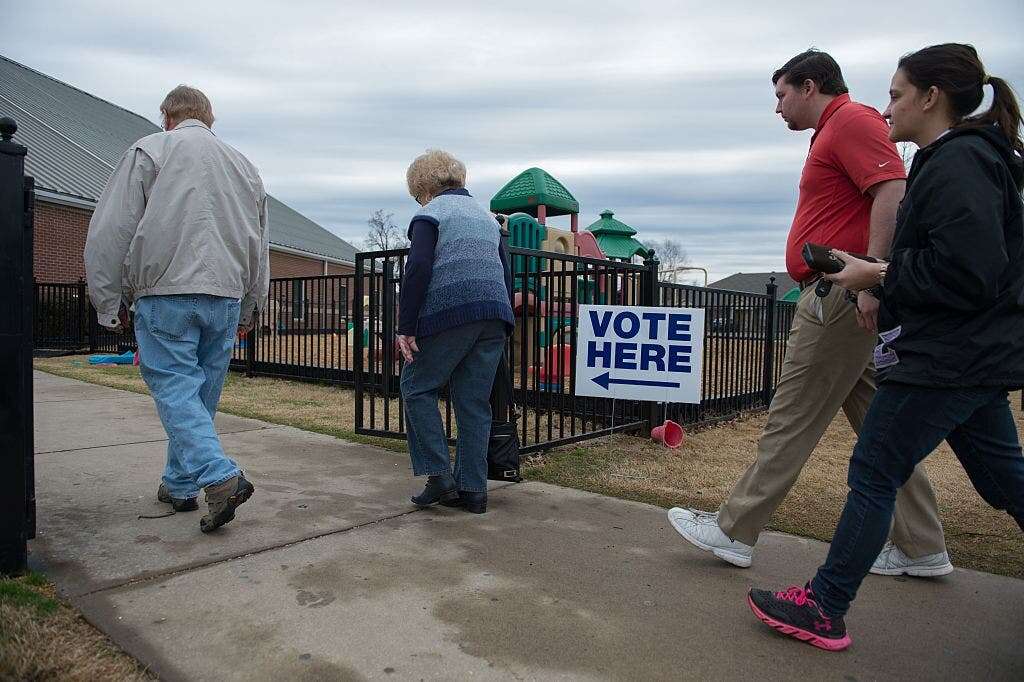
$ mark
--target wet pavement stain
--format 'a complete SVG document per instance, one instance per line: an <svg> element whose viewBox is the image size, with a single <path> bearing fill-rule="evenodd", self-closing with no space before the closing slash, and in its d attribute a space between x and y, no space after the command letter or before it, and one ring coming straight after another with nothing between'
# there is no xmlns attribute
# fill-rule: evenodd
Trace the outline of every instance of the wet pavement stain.
<svg viewBox="0 0 1024 682"><path fill-rule="evenodd" d="M304 590L299 590L296 595L296 601L301 606L305 606L309 608L318 608L329 605L335 601L335 596L327 592L323 592L315 593Z"/></svg>

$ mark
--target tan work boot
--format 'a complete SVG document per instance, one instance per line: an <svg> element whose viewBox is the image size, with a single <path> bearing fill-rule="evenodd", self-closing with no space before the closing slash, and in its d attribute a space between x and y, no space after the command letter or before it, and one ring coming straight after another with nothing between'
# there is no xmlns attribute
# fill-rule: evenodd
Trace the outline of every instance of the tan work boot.
<svg viewBox="0 0 1024 682"><path fill-rule="evenodd" d="M206 487L205 490L208 507L208 514L203 516L200 522L202 532L207 533L224 525L234 519L236 508L248 500L254 492L254 486L240 474L222 483Z"/></svg>

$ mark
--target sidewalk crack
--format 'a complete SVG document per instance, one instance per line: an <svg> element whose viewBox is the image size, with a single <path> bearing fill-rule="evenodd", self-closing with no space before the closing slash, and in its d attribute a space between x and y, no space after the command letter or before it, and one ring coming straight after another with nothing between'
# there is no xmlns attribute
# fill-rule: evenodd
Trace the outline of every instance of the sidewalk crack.
<svg viewBox="0 0 1024 682"><path fill-rule="evenodd" d="M101 593L152 581L171 577L196 570L287 548L307 542L334 535L339 535L421 512L426 510L417 508L404 512L375 519L344 528L331 530L281 544L266 547L233 556L229 556L170 570L144 575L138 577L69 596L72 600L91 596Z"/></svg>
<svg viewBox="0 0 1024 682"><path fill-rule="evenodd" d="M58 454L96 449L165 442L169 439L164 438L123 443L113 443L77 448L72 448L60 450L42 451L35 452L34 455ZM285 427L279 425L269 425L260 427L235 431L230 431L216 434L221 437L264 430L280 429Z"/></svg>

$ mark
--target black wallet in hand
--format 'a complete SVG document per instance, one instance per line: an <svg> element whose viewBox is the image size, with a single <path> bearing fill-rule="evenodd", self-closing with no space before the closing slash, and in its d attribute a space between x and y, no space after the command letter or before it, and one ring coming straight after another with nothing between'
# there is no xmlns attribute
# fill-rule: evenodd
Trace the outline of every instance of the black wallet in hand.
<svg viewBox="0 0 1024 682"><path fill-rule="evenodd" d="M809 268L817 272L832 274L841 271L845 265L843 261L831 253L831 247L813 243L807 242L803 245L802 253L803 259ZM878 262L876 258L866 255L852 253L848 255L870 262Z"/></svg>
<svg viewBox="0 0 1024 682"><path fill-rule="evenodd" d="M832 254L831 247L809 242L805 242L802 251L802 256L807 266L814 271L827 274L833 274L839 272L845 267L845 263L840 259ZM821 278L814 290L819 297L826 297L831 290L832 282ZM879 262L876 258L862 254L848 254L857 258L870 262ZM856 302L856 296L850 291L847 296L852 301Z"/></svg>

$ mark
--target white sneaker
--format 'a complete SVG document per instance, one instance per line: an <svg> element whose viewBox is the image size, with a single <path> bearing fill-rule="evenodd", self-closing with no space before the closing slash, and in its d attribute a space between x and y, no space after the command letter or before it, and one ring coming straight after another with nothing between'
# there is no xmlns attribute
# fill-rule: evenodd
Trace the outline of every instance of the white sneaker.
<svg viewBox="0 0 1024 682"><path fill-rule="evenodd" d="M723 532L718 524L718 514L682 508L671 508L667 514L671 525L683 538L699 548L711 552L717 557L733 565L744 568L751 566L753 547L731 539Z"/></svg>
<svg viewBox="0 0 1024 682"><path fill-rule="evenodd" d="M878 575L895 576L904 574L917 577L935 577L949 574L953 571L953 567L949 560L948 553L944 552L928 555L917 558L910 558L891 541L887 541L871 568L869 572Z"/></svg>

